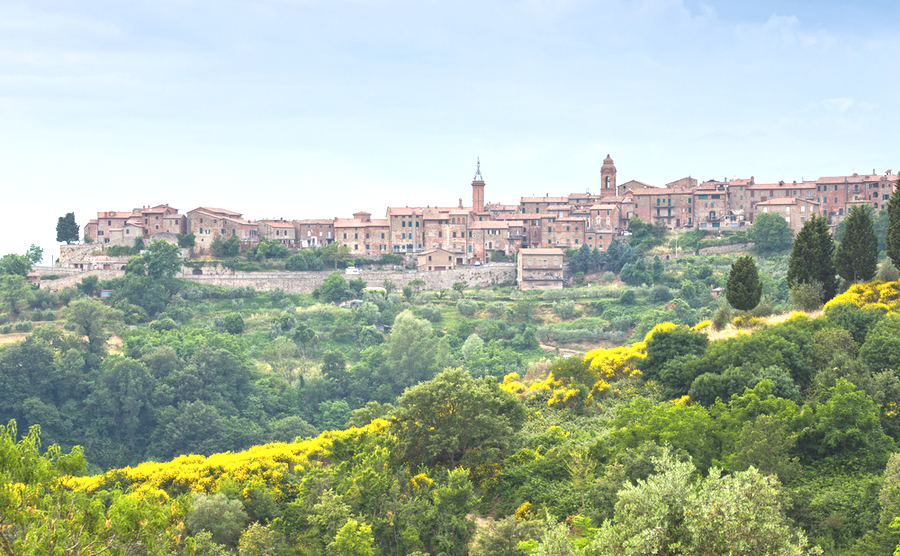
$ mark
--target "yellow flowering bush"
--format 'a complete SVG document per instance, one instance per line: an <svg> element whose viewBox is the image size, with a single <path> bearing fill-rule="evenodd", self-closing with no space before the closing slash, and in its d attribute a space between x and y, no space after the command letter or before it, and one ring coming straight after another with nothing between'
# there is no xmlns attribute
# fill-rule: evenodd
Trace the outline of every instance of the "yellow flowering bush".
<svg viewBox="0 0 900 556"><path fill-rule="evenodd" d="M118 484L132 487L139 492L153 492L162 491L172 494L191 492L213 493L227 481L242 483L259 479L281 499L292 487L287 479L289 473L307 471L318 466L327 459L329 449L335 440L365 432L382 432L388 425L387 421L379 419L362 428L353 428L343 431L325 431L318 437L294 443L273 443L256 446L244 451L235 453L230 452L213 454L207 457L199 455L182 455L168 462L145 462L134 467L112 470L102 475L68 478L69 487L91 492Z"/></svg>
<svg viewBox="0 0 900 556"><path fill-rule="evenodd" d="M825 304L825 309L842 304L852 304L864 309L873 309L880 308L890 313L900 313L900 281L890 282L874 281L869 283L854 284L843 293L835 297Z"/></svg>

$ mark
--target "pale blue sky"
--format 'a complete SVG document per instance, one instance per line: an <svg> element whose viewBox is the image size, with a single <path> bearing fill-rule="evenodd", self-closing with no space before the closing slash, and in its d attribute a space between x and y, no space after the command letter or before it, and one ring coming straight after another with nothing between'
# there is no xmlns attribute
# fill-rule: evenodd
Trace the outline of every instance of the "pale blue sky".
<svg viewBox="0 0 900 556"><path fill-rule="evenodd" d="M467 2L417 1L116 2L110 1L0 2L0 185L3 191L0 253L22 252L34 241L56 257L55 226L57 217L72 210L82 226L99 210L122 210L168 202L184 212L204 204L242 211L246 217L331 218L364 209L382 216L387 205L452 204L469 197L476 156L481 156L487 201L515 203L521 195L570 193L598 187L600 165L607 152L615 159L620 181L636 179L658 185L688 175L703 179L754 175L759 182L900 169L898 79L900 2L709 2L670 0Z"/></svg>

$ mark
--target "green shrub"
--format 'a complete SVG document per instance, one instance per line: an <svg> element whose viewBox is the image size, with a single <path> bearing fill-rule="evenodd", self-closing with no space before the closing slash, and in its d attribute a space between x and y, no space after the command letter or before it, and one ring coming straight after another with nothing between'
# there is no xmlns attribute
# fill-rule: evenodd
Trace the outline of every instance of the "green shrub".
<svg viewBox="0 0 900 556"><path fill-rule="evenodd" d="M478 308L478 304L474 301L466 299L460 299L457 303L457 310L463 315L467 317L471 317L477 312Z"/></svg>
<svg viewBox="0 0 900 556"><path fill-rule="evenodd" d="M660 286L655 286L650 290L649 297L651 301L659 303L664 303L670 301L672 298L672 294L668 287L659 285Z"/></svg>
<svg viewBox="0 0 900 556"><path fill-rule="evenodd" d="M568 320L572 319L575 315L575 305L573 301L558 301L553 304L553 309L555 314L564 320Z"/></svg>
<svg viewBox="0 0 900 556"><path fill-rule="evenodd" d="M487 312L491 315L495 317L503 317L506 313L506 304L498 301L488 304L487 308Z"/></svg>
<svg viewBox="0 0 900 556"><path fill-rule="evenodd" d="M7 324L0 325L0 334L8 334L10 333L12 329L12 325L7 323Z"/></svg>
<svg viewBox="0 0 900 556"><path fill-rule="evenodd" d="M51 309L47 309L43 314L43 319L47 321L52 321L56 320L56 312Z"/></svg>
<svg viewBox="0 0 900 556"><path fill-rule="evenodd" d="M619 298L619 302L623 305L633 305L636 301L636 295L634 290L629 289L622 292Z"/></svg>
<svg viewBox="0 0 900 556"><path fill-rule="evenodd" d="M441 318L441 308L433 305L425 305L420 308L418 312L421 317L431 322L435 323L440 322Z"/></svg>
<svg viewBox="0 0 900 556"><path fill-rule="evenodd" d="M20 321L15 323L15 327L16 331L21 332L27 332L31 331L33 327L33 323L30 321Z"/></svg>
<svg viewBox="0 0 900 556"><path fill-rule="evenodd" d="M821 308L823 304L824 293L824 288L822 283L818 281L814 281L807 283L800 283L790 290L790 296L793 306L797 309L805 311L811 311Z"/></svg>

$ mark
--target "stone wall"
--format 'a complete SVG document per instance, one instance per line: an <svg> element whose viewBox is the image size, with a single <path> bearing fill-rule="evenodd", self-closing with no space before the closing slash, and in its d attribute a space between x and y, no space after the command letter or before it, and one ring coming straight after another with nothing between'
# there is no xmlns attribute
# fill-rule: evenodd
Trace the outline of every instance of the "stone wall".
<svg viewBox="0 0 900 556"><path fill-rule="evenodd" d="M80 283L82 279L88 276L94 275L98 276L100 280L105 280L124 276L124 271L120 270L93 270L53 280L41 281L40 287L57 291L61 290L66 287L74 286L75 284Z"/></svg>
<svg viewBox="0 0 900 556"><path fill-rule="evenodd" d="M381 287L385 279L400 288L417 278L425 281L425 289L433 290L450 288L455 282L465 281L471 286L489 286L510 279L514 279L516 275L515 263L494 263L478 267L467 267L444 271L415 271L397 272L363 271L357 275L344 276L348 279L362 278L369 287ZM194 269L186 269L187 273L181 277L186 280L229 288L248 287L262 291L281 289L288 293L299 293L308 294L321 285L330 272L287 272L253 273L240 272L209 275L193 275L189 273Z"/></svg>
<svg viewBox="0 0 900 556"><path fill-rule="evenodd" d="M755 243L751 242L746 243L707 247L703 248L698 251L698 255L703 255L723 253L751 250L755 247Z"/></svg>
<svg viewBox="0 0 900 556"><path fill-rule="evenodd" d="M83 272L79 269L57 266L34 266L31 272L36 272L42 275L50 275L69 276Z"/></svg>

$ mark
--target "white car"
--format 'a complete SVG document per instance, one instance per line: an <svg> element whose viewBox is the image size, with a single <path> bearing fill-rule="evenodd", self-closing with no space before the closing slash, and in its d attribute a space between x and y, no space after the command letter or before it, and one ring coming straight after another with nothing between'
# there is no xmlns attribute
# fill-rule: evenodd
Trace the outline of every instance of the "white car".
<svg viewBox="0 0 900 556"><path fill-rule="evenodd" d="M357 268L353 267L347 267L345 270L345 275L356 275L361 274L361 270Z"/></svg>

